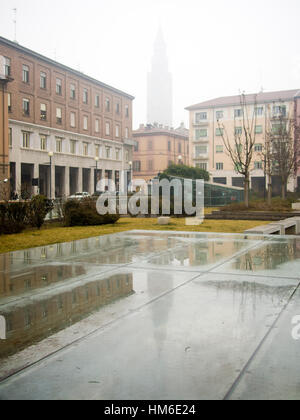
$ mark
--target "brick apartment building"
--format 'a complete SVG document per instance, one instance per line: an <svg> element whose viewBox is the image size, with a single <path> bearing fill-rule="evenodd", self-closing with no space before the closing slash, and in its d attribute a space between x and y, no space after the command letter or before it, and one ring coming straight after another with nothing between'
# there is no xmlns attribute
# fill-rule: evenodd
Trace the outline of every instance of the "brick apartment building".
<svg viewBox="0 0 300 420"><path fill-rule="evenodd" d="M125 190L131 178L131 165L133 148L132 131L132 106L133 96L116 89L6 39L0 37L0 63L3 63L5 76L12 81L2 84L2 94L5 98L5 104L0 107L1 141L1 159L2 168L9 164L7 173L1 178L9 177L12 191L28 196L38 192L52 198L68 196L77 192L87 191L91 193L95 191L97 181L103 178L115 180L119 189ZM8 111L8 133L5 132L7 114L6 107ZM3 95L3 85L6 85L6 94Z"/></svg>
<svg viewBox="0 0 300 420"><path fill-rule="evenodd" d="M133 136L135 143L133 158L133 177L136 179L144 179L145 181L149 181L155 177L156 177L159 172L163 172L172 163L178 163L189 164L189 131L185 128L183 124L177 129L167 127L154 123L155 124L140 125L139 129L133 132Z"/></svg>
<svg viewBox="0 0 300 420"><path fill-rule="evenodd" d="M190 158L192 165L208 170L214 182L242 188L244 181L243 177L236 172L232 162L225 149L218 121L224 126L228 134L233 136L234 130L242 130L242 112L240 100L240 96L223 97L203 102L186 108L190 113ZM267 181L264 171L261 153L265 142L265 135L277 122L279 116L289 119L294 119L300 124L300 89L293 90L274 92L261 92L256 95L246 95L247 112L250 117L256 114L256 122L255 131L256 141L251 171L251 188L261 193L267 189ZM288 190L293 191L300 187L300 170L289 180ZM280 193L280 182L273 176L273 192Z"/></svg>

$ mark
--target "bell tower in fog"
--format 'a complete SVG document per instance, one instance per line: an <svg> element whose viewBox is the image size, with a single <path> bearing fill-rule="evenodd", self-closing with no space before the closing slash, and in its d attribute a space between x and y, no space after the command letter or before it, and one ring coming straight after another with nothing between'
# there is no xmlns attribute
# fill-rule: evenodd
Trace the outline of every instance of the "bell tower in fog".
<svg viewBox="0 0 300 420"><path fill-rule="evenodd" d="M154 52L152 60L151 72L148 74L147 97L148 95L147 110L147 123L150 124L157 123L166 126L172 127L173 123L173 107L172 76L168 68L168 63L166 47L161 27L159 28L154 47Z"/></svg>

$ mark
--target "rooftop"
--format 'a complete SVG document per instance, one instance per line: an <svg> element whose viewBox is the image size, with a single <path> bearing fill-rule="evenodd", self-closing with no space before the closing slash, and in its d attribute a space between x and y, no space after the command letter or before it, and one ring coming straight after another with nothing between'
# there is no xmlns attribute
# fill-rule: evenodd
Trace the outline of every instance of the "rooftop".
<svg viewBox="0 0 300 420"><path fill-rule="evenodd" d="M300 92L299 88L294 90L290 90L270 92L260 92L256 94L246 94L245 96L247 104L252 104L259 103L257 104L265 103L269 103L283 101L288 101L292 100L297 97L300 97ZM202 102L195 105L190 106L184 109L191 111L194 110L212 108L232 106L239 106L241 99L240 95L222 97Z"/></svg>
<svg viewBox="0 0 300 420"><path fill-rule="evenodd" d="M89 76L88 76L81 72L73 69L69 67L44 56L27 48L22 46L15 42L9 40L0 36L0 45L2 44L29 55L36 59L43 61L51 65L58 67L64 71L69 72L89 82L97 85L103 88L105 88L115 92L128 98L132 100L136 99L131 95L97 80Z"/></svg>

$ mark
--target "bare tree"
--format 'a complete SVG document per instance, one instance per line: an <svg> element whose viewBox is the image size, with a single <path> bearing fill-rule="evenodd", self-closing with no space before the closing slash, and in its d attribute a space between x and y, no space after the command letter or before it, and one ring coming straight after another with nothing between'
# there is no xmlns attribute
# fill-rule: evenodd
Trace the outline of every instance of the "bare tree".
<svg viewBox="0 0 300 420"><path fill-rule="evenodd" d="M264 155L265 171L268 176L268 201L270 205L272 190L272 176L275 175L279 176L281 180L281 193L282 199L286 199L287 185L290 177L295 175L300 164L300 156L299 139L300 127L296 125L295 119L285 115L285 107L282 107L278 116L272 118L269 123L269 127L266 133L266 139L263 154Z"/></svg>
<svg viewBox="0 0 300 420"><path fill-rule="evenodd" d="M252 115L249 115L249 108L247 105L245 94L240 95L240 115L235 115L234 126L234 132L229 134L224 125L217 121L220 132L225 148L233 163L236 172L244 176L244 196L245 206L249 208L250 169L252 161L256 137L255 133L256 119L256 106L254 106L254 110ZM240 127L237 126L237 121L242 126ZM256 105L256 95L254 101Z"/></svg>

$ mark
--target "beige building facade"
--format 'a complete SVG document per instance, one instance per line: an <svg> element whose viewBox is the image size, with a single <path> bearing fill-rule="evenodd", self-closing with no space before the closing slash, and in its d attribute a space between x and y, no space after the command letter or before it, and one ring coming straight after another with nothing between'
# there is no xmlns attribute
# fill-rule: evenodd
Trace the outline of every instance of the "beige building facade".
<svg viewBox="0 0 300 420"><path fill-rule="evenodd" d="M162 125L154 124L145 125L141 124L138 130L133 131L133 138L135 142L133 157L133 175L134 179L143 179L149 181L156 177L160 173L167 169L169 165L173 163L189 165L189 140L188 131L183 124L177 129L170 128Z"/></svg>
<svg viewBox="0 0 300 420"><path fill-rule="evenodd" d="M240 95L229 97L223 97L197 104L186 108L190 114L190 135L189 139L190 147L190 160L192 165L207 170L211 175L212 181L229 186L242 187L244 181L242 175L238 174L225 147L222 135L227 133L234 145L234 133L243 130L243 121L241 99ZM251 169L251 188L258 192L265 190L267 181L265 176L261 153L263 149L266 134L276 122L276 118L282 115L287 118L295 118L295 111L300 98L300 89L294 90L245 95L246 111L250 122L254 123L255 141L254 154ZM293 192L297 187L296 173L294 178L290 179L288 189Z"/></svg>

